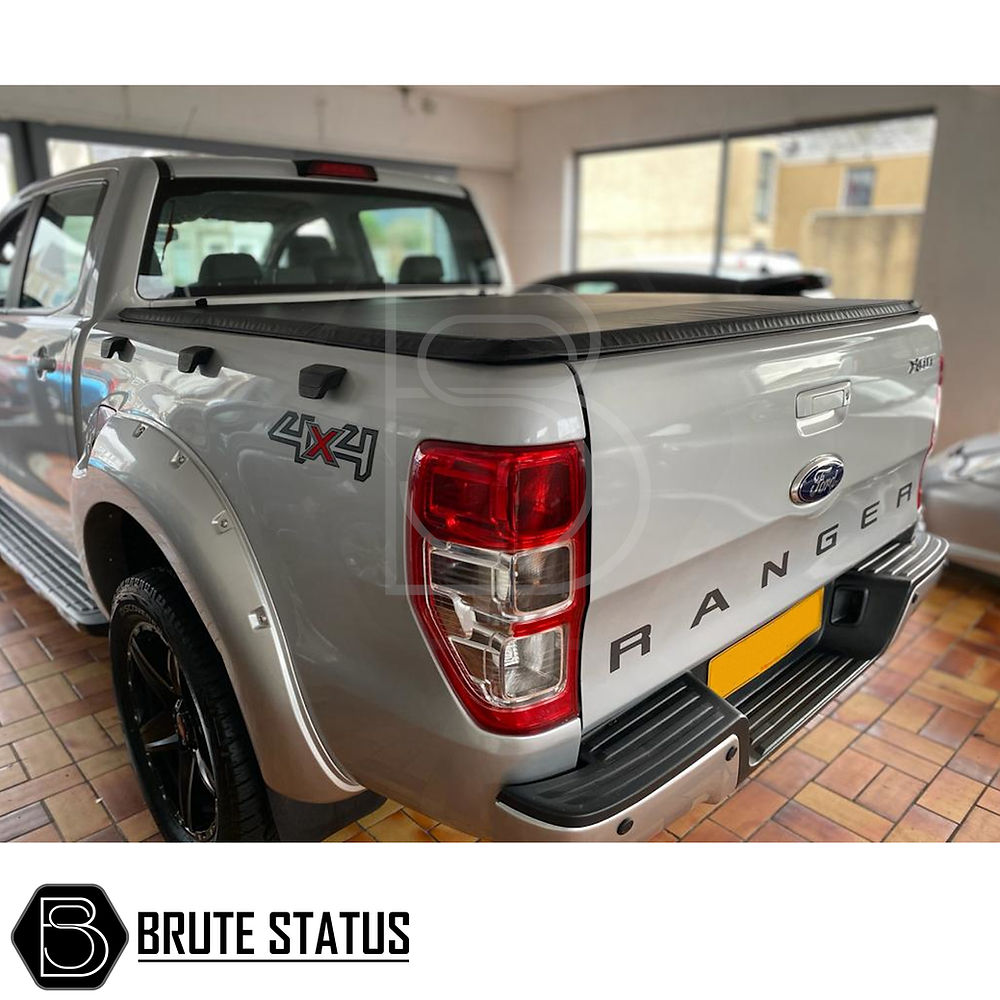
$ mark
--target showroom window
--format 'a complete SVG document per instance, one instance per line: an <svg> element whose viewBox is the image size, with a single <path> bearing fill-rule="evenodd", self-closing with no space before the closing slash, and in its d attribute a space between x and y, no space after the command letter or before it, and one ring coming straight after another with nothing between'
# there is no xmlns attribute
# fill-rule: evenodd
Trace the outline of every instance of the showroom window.
<svg viewBox="0 0 1000 1000"><path fill-rule="evenodd" d="M935 116L923 114L894 118L642 148L582 153L578 156L576 268L639 267L746 278L810 271L822 274L836 296L848 297L908 297L912 294L935 137Z"/></svg>
<svg viewBox="0 0 1000 1000"><path fill-rule="evenodd" d="M10 137L5 133L0 133L0 208L12 198L18 187L16 179L13 152Z"/></svg>

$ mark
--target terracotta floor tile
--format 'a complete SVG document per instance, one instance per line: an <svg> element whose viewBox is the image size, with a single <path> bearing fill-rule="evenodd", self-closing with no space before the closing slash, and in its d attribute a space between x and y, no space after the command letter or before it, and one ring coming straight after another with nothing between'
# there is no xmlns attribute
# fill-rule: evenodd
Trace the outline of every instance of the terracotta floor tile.
<svg viewBox="0 0 1000 1000"><path fill-rule="evenodd" d="M28 777L21 762L15 762L4 766L0 766L0 791L25 781Z"/></svg>
<svg viewBox="0 0 1000 1000"><path fill-rule="evenodd" d="M61 740L75 760L81 760L92 756L100 752L111 748L113 744L106 733L91 715L85 716L57 727L56 730Z"/></svg>
<svg viewBox="0 0 1000 1000"><path fill-rule="evenodd" d="M6 691L16 687L21 686L21 681L17 674L12 671L7 673L0 673L0 692Z"/></svg>
<svg viewBox="0 0 1000 1000"><path fill-rule="evenodd" d="M664 830L648 839L650 843L677 843L677 838L665 830Z"/></svg>
<svg viewBox="0 0 1000 1000"><path fill-rule="evenodd" d="M791 798L823 769L824 763L795 747L768 766L756 780L773 789L787 798Z"/></svg>
<svg viewBox="0 0 1000 1000"><path fill-rule="evenodd" d="M444 824L437 824L429 830L430 835L437 841L447 843L468 843L475 842L476 838L474 836L464 833ZM672 841L675 839L665 831L657 837L667 837Z"/></svg>
<svg viewBox="0 0 1000 1000"><path fill-rule="evenodd" d="M28 689L40 709L44 712L78 700L77 695L61 673L53 676L27 684Z"/></svg>
<svg viewBox="0 0 1000 1000"><path fill-rule="evenodd" d="M946 768L939 774L918 799L919 805L957 823L961 822L984 790L984 785Z"/></svg>
<svg viewBox="0 0 1000 1000"><path fill-rule="evenodd" d="M356 822L344 827L325 838L324 842L335 843L344 842L349 840L358 834L363 832L362 827Z"/></svg>
<svg viewBox="0 0 1000 1000"><path fill-rule="evenodd" d="M957 828L955 823L949 821L937 814L925 809L918 805L913 805L886 838L886 842L946 842Z"/></svg>
<svg viewBox="0 0 1000 1000"><path fill-rule="evenodd" d="M998 692L993 689L959 678L947 673L933 669L926 672L923 676L922 681L928 684L962 696L968 699L990 705L997 699Z"/></svg>
<svg viewBox="0 0 1000 1000"><path fill-rule="evenodd" d="M67 723L112 707L114 703L113 691L107 690L52 709L45 713L51 725L57 728Z"/></svg>
<svg viewBox="0 0 1000 1000"><path fill-rule="evenodd" d="M922 679L918 679L911 687L909 692L926 700L958 710L976 718L980 718L988 711L989 706L984 703L926 682Z"/></svg>
<svg viewBox="0 0 1000 1000"><path fill-rule="evenodd" d="M974 734L966 740L949 763L950 768L975 780L985 783L990 782L1000 770L1000 746Z"/></svg>
<svg viewBox="0 0 1000 1000"><path fill-rule="evenodd" d="M140 842L155 834L157 830L156 823L147 809L143 809L138 813L118 822L118 826L125 839L131 842Z"/></svg>
<svg viewBox="0 0 1000 1000"><path fill-rule="evenodd" d="M865 691L859 691L844 701L834 714L835 719L857 729L864 729L882 715L889 708L889 703Z"/></svg>
<svg viewBox="0 0 1000 1000"><path fill-rule="evenodd" d="M712 817L714 821L744 839L748 837L786 803L786 798L765 785L757 782L749 782L714 810Z"/></svg>
<svg viewBox="0 0 1000 1000"><path fill-rule="evenodd" d="M0 792L0 815L10 812L32 803L39 801L80 783L83 777L74 765L22 783Z"/></svg>
<svg viewBox="0 0 1000 1000"><path fill-rule="evenodd" d="M0 725L6 726L38 714L39 709L27 688L17 687L0 693Z"/></svg>
<svg viewBox="0 0 1000 1000"><path fill-rule="evenodd" d="M108 772L92 779L91 783L107 810L116 821L132 816L146 807L138 781L131 766L127 765L112 771Z"/></svg>
<svg viewBox="0 0 1000 1000"><path fill-rule="evenodd" d="M976 733L987 740L996 745L1000 745L1000 709L994 709L986 715L976 727Z"/></svg>
<svg viewBox="0 0 1000 1000"><path fill-rule="evenodd" d="M367 829L373 838L381 842L433 842L433 838L400 809Z"/></svg>
<svg viewBox="0 0 1000 1000"><path fill-rule="evenodd" d="M862 842L863 838L800 804L794 800L786 804L775 816L775 821L808 841L817 842Z"/></svg>
<svg viewBox="0 0 1000 1000"><path fill-rule="evenodd" d="M87 784L80 784L46 799L45 804L63 838L68 841L77 841L110 825L110 819L103 806L95 800L94 790Z"/></svg>
<svg viewBox="0 0 1000 1000"><path fill-rule="evenodd" d="M892 767L886 766L857 798L858 803L894 822L901 818L925 787L925 783Z"/></svg>
<svg viewBox="0 0 1000 1000"><path fill-rule="evenodd" d="M71 764L72 760L55 732L50 730L42 732L18 741L13 746L30 777L34 778Z"/></svg>
<svg viewBox="0 0 1000 1000"><path fill-rule="evenodd" d="M5 726L0 726L0 745L9 745L16 741L39 732L49 729L48 723L42 714L37 714L27 719Z"/></svg>
<svg viewBox="0 0 1000 1000"><path fill-rule="evenodd" d="M90 654L86 651L81 651L53 660L45 660L35 665L18 670L19 677L25 684L63 673L66 670L78 665L93 662Z"/></svg>
<svg viewBox="0 0 1000 1000"><path fill-rule="evenodd" d="M50 843L61 842L62 838L54 825L47 824L38 828L15 839L15 842L25 843L29 842L44 843Z"/></svg>
<svg viewBox="0 0 1000 1000"><path fill-rule="evenodd" d="M120 843L126 840L120 831L113 826L107 826L96 832L81 839L81 842L93 843L98 842L111 842Z"/></svg>
<svg viewBox="0 0 1000 1000"><path fill-rule="evenodd" d="M754 833L750 840L754 842L804 842L804 839L773 820L770 820Z"/></svg>
<svg viewBox="0 0 1000 1000"><path fill-rule="evenodd" d="M974 649L970 648L968 644L960 642L946 653L936 664L936 669L950 673L962 678L967 678L975 666L979 658L979 653Z"/></svg>
<svg viewBox="0 0 1000 1000"><path fill-rule="evenodd" d="M700 803L692 808L689 812L670 823L667 827L668 832L681 839L713 810L716 806L706 803Z"/></svg>
<svg viewBox="0 0 1000 1000"><path fill-rule="evenodd" d="M364 828L368 828L376 824L390 815L402 809L400 804L388 798L383 804L371 813L361 818L358 822Z"/></svg>
<svg viewBox="0 0 1000 1000"><path fill-rule="evenodd" d="M905 674L912 678L916 678L935 665L939 656L935 654L912 648L901 651L890 660L891 668L896 672Z"/></svg>
<svg viewBox="0 0 1000 1000"><path fill-rule="evenodd" d="M849 745L858 735L854 729L842 723L832 719L826 719L800 740L798 746L802 751L822 760L830 762Z"/></svg>
<svg viewBox="0 0 1000 1000"><path fill-rule="evenodd" d="M428 830L439 822L435 819L410 807L405 807L405 811L410 818L414 820L421 828Z"/></svg>
<svg viewBox="0 0 1000 1000"><path fill-rule="evenodd" d="M683 842L710 842L714 843L725 842L739 842L740 838L730 830L714 822L711 818L707 818L696 826L683 838Z"/></svg>
<svg viewBox="0 0 1000 1000"><path fill-rule="evenodd" d="M939 766L924 758L916 756L888 742L866 733L860 735L853 748L857 751L863 753L925 782L930 781L939 770Z"/></svg>
<svg viewBox="0 0 1000 1000"><path fill-rule="evenodd" d="M882 717L883 721L913 732L918 732L935 713L940 710L940 706L909 694L904 694L896 701Z"/></svg>
<svg viewBox="0 0 1000 1000"><path fill-rule="evenodd" d="M12 644L4 646L4 654L10 664L17 670L50 660L50 658L35 638L25 639Z"/></svg>
<svg viewBox="0 0 1000 1000"><path fill-rule="evenodd" d="M976 720L971 716L946 707L941 707L931 720L920 730L920 735L957 750L976 727Z"/></svg>
<svg viewBox="0 0 1000 1000"><path fill-rule="evenodd" d="M911 682L909 675L895 671L890 666L879 671L868 680L863 689L867 693L887 703L893 702L907 690Z"/></svg>
<svg viewBox="0 0 1000 1000"><path fill-rule="evenodd" d="M0 748L0 767L6 766L13 763L16 758L12 746L8 745L2 745Z"/></svg>
<svg viewBox="0 0 1000 1000"><path fill-rule="evenodd" d="M0 841L7 841L12 840L48 823L49 817L43 806L39 803L32 804L0 816Z"/></svg>
<svg viewBox="0 0 1000 1000"><path fill-rule="evenodd" d="M982 795L977 804L980 807L996 813L1000 814L1000 789L989 787Z"/></svg>
<svg viewBox="0 0 1000 1000"><path fill-rule="evenodd" d="M129 755L125 748L116 746L79 761L78 765L86 778L90 780L129 763Z"/></svg>
<svg viewBox="0 0 1000 1000"><path fill-rule="evenodd" d="M968 816L956 833L953 839L957 842L1000 842L1000 815L982 808L976 807Z"/></svg>
<svg viewBox="0 0 1000 1000"><path fill-rule="evenodd" d="M376 842L370 834L363 830L346 841L349 843L372 843Z"/></svg>
<svg viewBox="0 0 1000 1000"><path fill-rule="evenodd" d="M811 783L799 792L795 801L847 829L868 840L879 841L891 830L892 824L883 817L815 783Z"/></svg>
<svg viewBox="0 0 1000 1000"><path fill-rule="evenodd" d="M939 765L945 764L952 757L952 750L948 747L880 720L874 724L869 731L871 735L890 743L907 752L926 759Z"/></svg>
<svg viewBox="0 0 1000 1000"><path fill-rule="evenodd" d="M848 748L822 771L815 779L817 783L849 799L855 798L869 783L883 767L882 763Z"/></svg>

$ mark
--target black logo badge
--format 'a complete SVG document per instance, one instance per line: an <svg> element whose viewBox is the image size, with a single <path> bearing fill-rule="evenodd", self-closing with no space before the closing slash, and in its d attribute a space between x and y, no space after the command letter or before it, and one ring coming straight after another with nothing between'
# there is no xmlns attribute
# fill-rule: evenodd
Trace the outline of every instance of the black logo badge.
<svg viewBox="0 0 1000 1000"><path fill-rule="evenodd" d="M124 949L128 939L127 931L103 889L95 885L42 885L34 894L15 927L11 937L14 946L38 986L43 989L96 989L102 986Z"/></svg>
<svg viewBox="0 0 1000 1000"><path fill-rule="evenodd" d="M323 430L313 416L287 410L268 431L268 437L273 441L294 447L294 461L299 464L320 459L328 466L339 467L343 461L354 466L354 480L365 482L371 474L378 433L375 429L359 427L351 423Z"/></svg>

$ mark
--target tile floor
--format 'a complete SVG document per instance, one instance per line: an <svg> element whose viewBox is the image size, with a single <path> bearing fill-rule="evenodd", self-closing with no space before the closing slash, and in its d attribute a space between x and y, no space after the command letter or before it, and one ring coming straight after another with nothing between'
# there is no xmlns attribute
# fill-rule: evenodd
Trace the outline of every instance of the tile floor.
<svg viewBox="0 0 1000 1000"><path fill-rule="evenodd" d="M890 650L724 804L698 807L655 838L660 841L915 841L1000 841L1000 584L960 569L950 569ZM111 691L105 639L75 632L9 568L0 563L0 841L112 840L159 840L123 748ZM474 839L416 811L391 802L331 838L338 841L470 841Z"/></svg>

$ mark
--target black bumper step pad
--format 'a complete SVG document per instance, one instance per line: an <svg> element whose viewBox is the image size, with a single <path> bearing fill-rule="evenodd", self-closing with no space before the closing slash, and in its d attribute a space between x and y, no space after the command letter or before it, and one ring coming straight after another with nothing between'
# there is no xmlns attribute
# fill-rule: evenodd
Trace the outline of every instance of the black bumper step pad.
<svg viewBox="0 0 1000 1000"><path fill-rule="evenodd" d="M743 747L747 744L746 720L734 708L691 675L682 675L584 738L577 767L570 772L527 784L505 786L498 800L525 815L560 827L583 827L598 823L633 805L699 760L708 751L736 732Z"/></svg>
<svg viewBox="0 0 1000 1000"><path fill-rule="evenodd" d="M84 579L79 564L75 557L24 517L5 497L0 496L0 558L23 576L28 585L54 605L61 615L73 624L89 630L99 630L107 625L107 620L96 604Z"/></svg>

